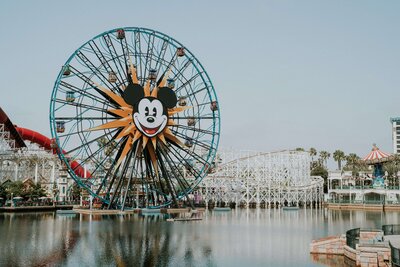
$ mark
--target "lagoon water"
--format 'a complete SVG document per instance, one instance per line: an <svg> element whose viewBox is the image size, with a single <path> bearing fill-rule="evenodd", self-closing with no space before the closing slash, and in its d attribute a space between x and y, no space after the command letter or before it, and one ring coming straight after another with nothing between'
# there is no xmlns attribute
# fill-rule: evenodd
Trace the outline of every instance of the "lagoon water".
<svg viewBox="0 0 400 267"><path fill-rule="evenodd" d="M206 211L201 221L178 222L167 222L163 215L110 215L104 216L78 215L57 215L53 213L0 213L0 266L212 266L343 266L347 261L342 257L310 256L309 245L313 239L344 233L348 229L357 227L368 228L380 228L382 224L400 224L400 212L335 211L324 209L302 209L295 211L286 211L279 209L237 209L229 212Z"/></svg>

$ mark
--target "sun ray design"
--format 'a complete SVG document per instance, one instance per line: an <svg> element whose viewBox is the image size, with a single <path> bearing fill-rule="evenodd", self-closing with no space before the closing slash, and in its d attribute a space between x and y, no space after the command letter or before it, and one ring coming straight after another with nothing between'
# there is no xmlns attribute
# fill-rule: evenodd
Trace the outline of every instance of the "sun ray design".
<svg viewBox="0 0 400 267"><path fill-rule="evenodd" d="M112 101L118 105L117 107L108 109L107 113L117 116L115 120L103 124L86 130L87 131L94 131L110 129L119 129L120 131L115 139L127 138L123 145L122 151L117 161L116 168L122 163L135 143L139 142L140 154L143 150L147 150L157 176L158 177L157 155L155 151L158 147L157 142L161 142L164 146L169 142L172 142L183 147L184 145L179 138L176 137L168 127L177 125L171 116L189 109L193 107L188 106L180 107L176 106L176 101L172 108L166 107L167 119L163 129L157 129L159 132L153 136L143 133L143 129L148 129L143 126L138 127L134 119L135 112L139 112L137 106L126 102L124 95L120 95L92 81L88 82L105 98ZM160 90L164 90L163 94L165 94L166 89L167 80L171 72L170 68L165 72L160 82L152 88L152 83L150 79L145 82L143 87L139 84L139 80L137 76L137 69L132 63L131 57L129 55L129 69L130 79L128 79L128 86L122 84L120 87L124 93L128 90L133 90L133 86L143 88L143 98L156 99L160 97ZM129 80L131 80L131 84L129 86ZM148 109L146 112L150 112Z"/></svg>

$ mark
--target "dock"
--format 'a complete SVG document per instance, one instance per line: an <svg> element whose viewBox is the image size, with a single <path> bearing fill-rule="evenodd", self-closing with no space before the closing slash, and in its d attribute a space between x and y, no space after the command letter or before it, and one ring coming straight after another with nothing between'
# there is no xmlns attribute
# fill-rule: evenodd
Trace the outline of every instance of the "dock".
<svg viewBox="0 0 400 267"><path fill-rule="evenodd" d="M231 208L229 207L215 207L214 206L213 211L231 211Z"/></svg>
<svg viewBox="0 0 400 267"><path fill-rule="evenodd" d="M195 209L187 208L164 208L160 209L161 213L166 214L171 214L188 213L200 213L205 211L205 208L199 208Z"/></svg>
<svg viewBox="0 0 400 267"><path fill-rule="evenodd" d="M47 211L52 212L50 211L63 210L72 210L74 206L72 205L52 205L50 206L27 206L7 207L0 207L0 212L30 212Z"/></svg>
<svg viewBox="0 0 400 267"><path fill-rule="evenodd" d="M171 222L180 221L199 221L203 219L201 218L170 218L165 221Z"/></svg>

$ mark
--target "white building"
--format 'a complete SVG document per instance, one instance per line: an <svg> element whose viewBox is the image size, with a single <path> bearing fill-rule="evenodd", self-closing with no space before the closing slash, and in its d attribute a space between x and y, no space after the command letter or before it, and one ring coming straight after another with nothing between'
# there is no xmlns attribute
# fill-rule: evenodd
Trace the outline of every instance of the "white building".
<svg viewBox="0 0 400 267"><path fill-rule="evenodd" d="M395 154L400 153L400 117L395 117L390 119L392 126L392 133L393 149L393 153Z"/></svg>

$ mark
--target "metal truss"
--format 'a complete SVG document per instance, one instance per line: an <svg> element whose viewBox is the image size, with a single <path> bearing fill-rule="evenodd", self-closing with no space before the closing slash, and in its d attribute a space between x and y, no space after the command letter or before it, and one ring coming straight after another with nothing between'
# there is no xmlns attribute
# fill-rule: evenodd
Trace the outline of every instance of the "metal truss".
<svg viewBox="0 0 400 267"><path fill-rule="evenodd" d="M0 123L0 154L2 154L6 153L6 151L14 150L15 148L15 140L12 139L11 136L10 132L8 131L3 123Z"/></svg>
<svg viewBox="0 0 400 267"><path fill-rule="evenodd" d="M292 205L294 206L314 204L319 205L323 202L323 179L320 177L314 177L310 176L310 158L308 153L295 151L283 151L268 153L240 152L236 151L226 151L218 154L216 163L217 167L213 171L214 173L208 175L199 186L195 194L201 195L201 197L206 203L213 202L223 202L227 203L232 202L242 206L271 206Z"/></svg>
<svg viewBox="0 0 400 267"><path fill-rule="evenodd" d="M68 187L72 184L72 179L69 179L65 168L57 156L34 144L30 144L26 147L16 149L15 142L3 124L0 124L0 184L1 184L7 181L25 181L30 178L35 183L40 183L43 187L47 189L48 195L52 195L54 192L54 185L58 190L58 195L60 199L65 199Z"/></svg>

